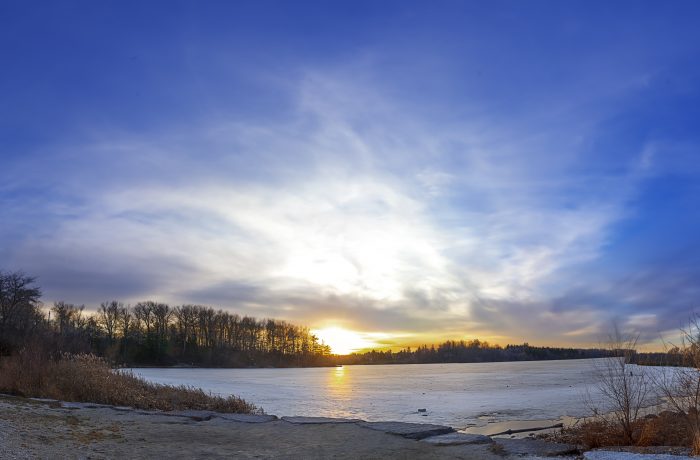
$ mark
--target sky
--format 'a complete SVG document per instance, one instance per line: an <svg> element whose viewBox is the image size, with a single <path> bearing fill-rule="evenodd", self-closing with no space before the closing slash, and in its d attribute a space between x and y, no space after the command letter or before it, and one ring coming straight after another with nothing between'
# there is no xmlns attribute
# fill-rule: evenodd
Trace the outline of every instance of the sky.
<svg viewBox="0 0 700 460"><path fill-rule="evenodd" d="M130 303L151 299L176 304L198 303L258 317L281 318L322 330L351 331L368 346L395 346L479 337L496 343L583 346L599 343L614 326L639 333L646 344L676 338L678 329L700 303L700 3L693 1L433 1L254 1L248 2L114 1L12 1L0 1L0 269L36 275L45 303L62 300L94 307L111 298Z"/></svg>

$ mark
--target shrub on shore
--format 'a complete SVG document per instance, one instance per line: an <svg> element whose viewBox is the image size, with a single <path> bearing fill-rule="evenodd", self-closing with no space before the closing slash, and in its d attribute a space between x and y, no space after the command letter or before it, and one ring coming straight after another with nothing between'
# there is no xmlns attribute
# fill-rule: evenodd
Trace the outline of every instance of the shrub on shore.
<svg viewBox="0 0 700 460"><path fill-rule="evenodd" d="M57 359L48 359L44 353L25 349L12 356L0 358L0 392L27 397L37 397L76 402L86 402L133 407L143 409L154 409L167 411L193 409L232 413L258 413L263 411L235 396L224 397L207 394L202 390L194 387L153 384L129 372L113 370L103 359L89 354L72 355L64 354Z"/></svg>
<svg viewBox="0 0 700 460"><path fill-rule="evenodd" d="M554 434L543 435L541 437L556 441L575 444L583 446L587 449L615 446L635 446L639 447L662 446L691 446L693 437L684 420L684 415L673 411L664 411L657 414L653 414L638 418L632 425L634 443L630 443L628 435L618 423L602 417L587 419L578 424L560 431Z"/></svg>
<svg viewBox="0 0 700 460"><path fill-rule="evenodd" d="M616 327L605 345L611 356L593 362L592 367L598 391L609 415L599 423L609 426L607 432L621 433L624 439L624 444L632 445L637 442L639 433L636 429L644 408L650 405L653 401L653 388L645 369L632 369L629 364L636 351L639 336L632 334L624 334ZM587 404L594 415L602 413L589 395Z"/></svg>

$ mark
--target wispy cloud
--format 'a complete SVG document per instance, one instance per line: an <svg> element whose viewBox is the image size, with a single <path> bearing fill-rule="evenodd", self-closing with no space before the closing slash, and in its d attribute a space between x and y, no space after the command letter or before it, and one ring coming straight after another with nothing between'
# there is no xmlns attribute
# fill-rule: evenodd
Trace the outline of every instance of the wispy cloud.
<svg viewBox="0 0 700 460"><path fill-rule="evenodd" d="M4 250L12 265L38 275L49 300L61 298L94 303L112 296L132 302L149 296L173 302L211 303L253 314L279 316L316 325L331 321L365 331L391 331L406 341L480 334L500 340L592 343L610 318L623 314L628 325L649 330L660 325L654 310L634 311L629 305L648 305L648 286L639 286L641 299L631 299L607 312L613 297L620 299L620 289L612 288L595 299L572 293L585 270L601 258L616 226L633 213L631 202L657 166L655 147L647 147L623 165L588 164L583 158L596 117L609 116L580 106L499 125L484 123L483 119L504 119L498 114L452 124L425 118L384 93L368 74L345 79L334 72L305 72L289 92L290 108L277 118L258 122L210 116L196 124L146 134L96 131L79 143L60 146L40 165L16 162L11 174L42 182L52 194L39 212L47 225L38 226ZM22 211L12 209L8 216L27 220ZM587 167L604 170L584 173Z"/></svg>

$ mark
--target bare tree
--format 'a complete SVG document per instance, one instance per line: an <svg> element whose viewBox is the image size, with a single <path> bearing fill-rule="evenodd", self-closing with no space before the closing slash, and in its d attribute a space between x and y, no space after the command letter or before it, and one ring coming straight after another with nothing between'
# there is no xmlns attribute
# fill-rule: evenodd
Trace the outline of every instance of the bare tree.
<svg viewBox="0 0 700 460"><path fill-rule="evenodd" d="M610 356L596 361L594 365L594 371L597 382L597 387L608 409L613 411L608 415L615 425L620 429L627 444L634 444L634 425L640 416L641 410L649 404L652 386L646 371L638 366L630 365L631 358L635 355L638 341L638 335L623 335L616 327L605 348L610 352ZM596 407L593 413L599 413Z"/></svg>
<svg viewBox="0 0 700 460"><path fill-rule="evenodd" d="M119 318L120 310L124 308L123 304L122 304L117 301L102 302L98 311L98 322L104 329L107 335L107 337L110 343L114 340Z"/></svg>
<svg viewBox="0 0 700 460"><path fill-rule="evenodd" d="M146 302L140 302L136 304L133 309L133 312L137 322L138 326L141 330L145 330L147 336L149 337L155 325L155 317L153 309L156 304L153 302L148 301Z"/></svg>
<svg viewBox="0 0 700 460"><path fill-rule="evenodd" d="M133 316L131 306L122 307L119 308L117 321L118 325L121 330L121 335L123 339L128 339L133 323Z"/></svg>
<svg viewBox="0 0 700 460"><path fill-rule="evenodd" d="M182 305L174 309L174 314L179 335L182 342L182 354L186 356L188 344L192 343L196 343L196 339L193 338L196 329L197 307L192 305Z"/></svg>
<svg viewBox="0 0 700 460"><path fill-rule="evenodd" d="M656 385L661 394L672 408L683 415L693 440L692 445L692 455L700 455L700 315L694 313L688 321L687 326L681 328L681 346L673 346L668 352L670 357L672 353L680 356L680 360L676 357L675 367L665 367L656 377Z"/></svg>
<svg viewBox="0 0 700 460"><path fill-rule="evenodd" d="M26 318L30 316L35 316L38 312L38 308L41 292L39 288L34 286L35 278L27 276L20 272L4 272L0 271L0 334L6 332L10 329L20 329Z"/></svg>
<svg viewBox="0 0 700 460"><path fill-rule="evenodd" d="M85 307L84 305L77 305L61 301L54 302L52 309L55 315L55 320L60 334L65 334L72 333L85 327L87 323L82 314Z"/></svg>
<svg viewBox="0 0 700 460"><path fill-rule="evenodd" d="M168 326L173 312L171 308L166 304L160 303L155 303L153 306L153 310L155 329L156 335L159 341L164 341L168 330Z"/></svg>

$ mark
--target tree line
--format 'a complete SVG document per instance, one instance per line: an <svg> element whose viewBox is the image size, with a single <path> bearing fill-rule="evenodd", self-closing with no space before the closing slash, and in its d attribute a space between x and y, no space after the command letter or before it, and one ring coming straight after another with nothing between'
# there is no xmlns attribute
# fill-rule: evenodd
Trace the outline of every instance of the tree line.
<svg viewBox="0 0 700 460"><path fill-rule="evenodd" d="M397 352L372 350L364 353L356 353L343 358L342 363L347 364L415 364L438 363L464 363L516 361L551 360L598 358L610 356L612 351L604 349L587 349L540 347L532 346L527 343L520 345L508 345L504 347L475 339L468 341L460 341L448 340L436 346L423 345L412 350L410 347Z"/></svg>
<svg viewBox="0 0 700 460"><path fill-rule="evenodd" d="M0 273L0 354L8 354L30 343L59 352L78 353L93 353L106 358L113 363L131 365L163 365L186 364L200 366L242 367L253 366L310 366L331 364L331 349L322 343L305 327L274 319L258 319L200 305L183 305L172 307L167 304L153 301L140 302L132 306L114 300L103 302L95 313L87 313L84 306L61 301L55 302L46 312L40 301L41 291L35 284L35 279L20 273Z"/></svg>
<svg viewBox="0 0 700 460"><path fill-rule="evenodd" d="M409 347L396 352L375 350L338 357L305 327L274 319L258 319L200 305L183 305L172 307L165 303L146 301L130 306L115 300L103 302L94 314L86 312L85 306L59 301L45 309L41 301L41 289L35 285L35 279L18 272L0 272L0 356L9 354L30 344L59 353L92 353L107 359L113 364L128 365L181 365L227 367L262 367L315 366L341 364L396 364L451 363L598 358L610 355L610 350L538 347L527 344L500 346L476 339L469 341L446 341L436 346L423 345L413 350Z"/></svg>

